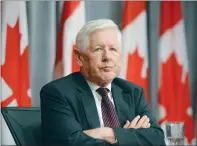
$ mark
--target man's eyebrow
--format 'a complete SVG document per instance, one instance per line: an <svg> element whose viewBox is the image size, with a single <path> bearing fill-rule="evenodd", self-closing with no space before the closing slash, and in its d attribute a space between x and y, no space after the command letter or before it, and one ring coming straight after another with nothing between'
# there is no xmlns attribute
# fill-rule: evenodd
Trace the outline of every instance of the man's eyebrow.
<svg viewBox="0 0 197 146"><path fill-rule="evenodd" d="M103 47L105 45L101 44L96 44L95 47L99 46Z"/></svg>

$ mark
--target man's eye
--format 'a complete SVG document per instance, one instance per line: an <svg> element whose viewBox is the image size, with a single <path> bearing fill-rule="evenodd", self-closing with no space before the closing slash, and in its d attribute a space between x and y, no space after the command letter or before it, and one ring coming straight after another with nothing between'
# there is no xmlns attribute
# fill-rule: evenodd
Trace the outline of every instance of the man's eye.
<svg viewBox="0 0 197 146"><path fill-rule="evenodd" d="M115 51L117 50L114 48L110 48L110 50Z"/></svg>
<svg viewBox="0 0 197 146"><path fill-rule="evenodd" d="M101 50L101 48L97 48L93 51L97 51Z"/></svg>

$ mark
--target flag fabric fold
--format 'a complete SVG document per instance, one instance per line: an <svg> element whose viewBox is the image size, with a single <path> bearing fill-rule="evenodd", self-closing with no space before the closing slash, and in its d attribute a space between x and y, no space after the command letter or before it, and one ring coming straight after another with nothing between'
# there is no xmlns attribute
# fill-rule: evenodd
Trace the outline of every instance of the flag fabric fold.
<svg viewBox="0 0 197 146"><path fill-rule="evenodd" d="M144 88L145 92L145 97L149 100L148 76L149 72L148 65L148 55L147 34L147 21L146 2L144 1L125 1L124 6L123 12L122 33L122 68L120 72L120 77L133 82L140 86Z"/></svg>
<svg viewBox="0 0 197 146"><path fill-rule="evenodd" d="M83 1L66 1L63 3L63 7L61 17L58 34L57 42L56 55L54 71L53 75L53 79L56 79L64 76L76 71L79 71L79 67L76 62L74 57L73 50L75 46L75 39L78 32L82 27L85 23L85 2Z"/></svg>
<svg viewBox="0 0 197 146"><path fill-rule="evenodd" d="M162 126L167 122L185 122L185 144L195 144L194 124L192 114L191 100L189 84L189 74L188 63L187 48L184 27L184 21L182 15L181 1L172 2L166 1L162 1L161 4L160 30L159 53L159 95L158 99L159 111L159 121Z"/></svg>
<svg viewBox="0 0 197 146"><path fill-rule="evenodd" d="M4 1L1 6L2 8L2 50L1 73L1 82L2 88L1 107L13 106L24 107L32 107L31 98L30 80L29 67L29 56L28 52L29 50L28 31L27 26L26 7L26 3L21 1ZM12 137L5 122L6 121L2 121L2 145L8 145L15 144Z"/></svg>

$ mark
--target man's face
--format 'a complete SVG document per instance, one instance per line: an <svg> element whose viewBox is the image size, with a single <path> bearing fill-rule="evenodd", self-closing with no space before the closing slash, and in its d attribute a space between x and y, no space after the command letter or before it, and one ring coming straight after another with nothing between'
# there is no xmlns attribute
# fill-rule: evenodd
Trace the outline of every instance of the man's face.
<svg viewBox="0 0 197 146"><path fill-rule="evenodd" d="M82 60L81 63L82 68L82 72L87 79L93 82L98 84L103 85L110 83L118 74L120 70L121 62L120 47L120 43L118 39L118 35L115 29L113 28L106 28L102 29L99 29L94 31L89 37L89 47L87 50L83 51L80 52Z"/></svg>

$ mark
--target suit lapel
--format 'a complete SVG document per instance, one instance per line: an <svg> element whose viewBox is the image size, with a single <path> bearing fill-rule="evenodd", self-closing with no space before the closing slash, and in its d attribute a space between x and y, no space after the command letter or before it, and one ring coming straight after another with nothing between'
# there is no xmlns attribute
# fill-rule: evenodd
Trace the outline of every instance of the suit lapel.
<svg viewBox="0 0 197 146"><path fill-rule="evenodd" d="M96 128L100 127L100 124L97 110L94 98L91 90L89 86L84 78L81 74L82 73L79 73L80 75L77 80L77 85L81 85L80 86L77 86L78 90L79 96L83 104L83 108L84 107L87 120L90 127L91 128Z"/></svg>
<svg viewBox="0 0 197 146"><path fill-rule="evenodd" d="M89 86L81 73L78 73L75 79L76 79L76 81L78 92L79 97L81 101L82 101L86 116L89 126L89 128L96 128L100 127L100 124L97 110L94 98L91 90ZM135 110L132 101L129 99L131 99L130 94L129 92L125 92L118 86L112 82L112 94L114 101L116 109L119 119L122 128L125 124L127 119L131 121L135 116Z"/></svg>
<svg viewBox="0 0 197 146"><path fill-rule="evenodd" d="M133 114L129 112L132 112L129 107L129 99L130 99L129 95L130 97L129 93L125 92L122 91L122 89L114 84L112 84L112 94L113 96L116 109L119 119L121 127L123 127L125 125L126 121L126 120L130 120L130 115L131 115Z"/></svg>

